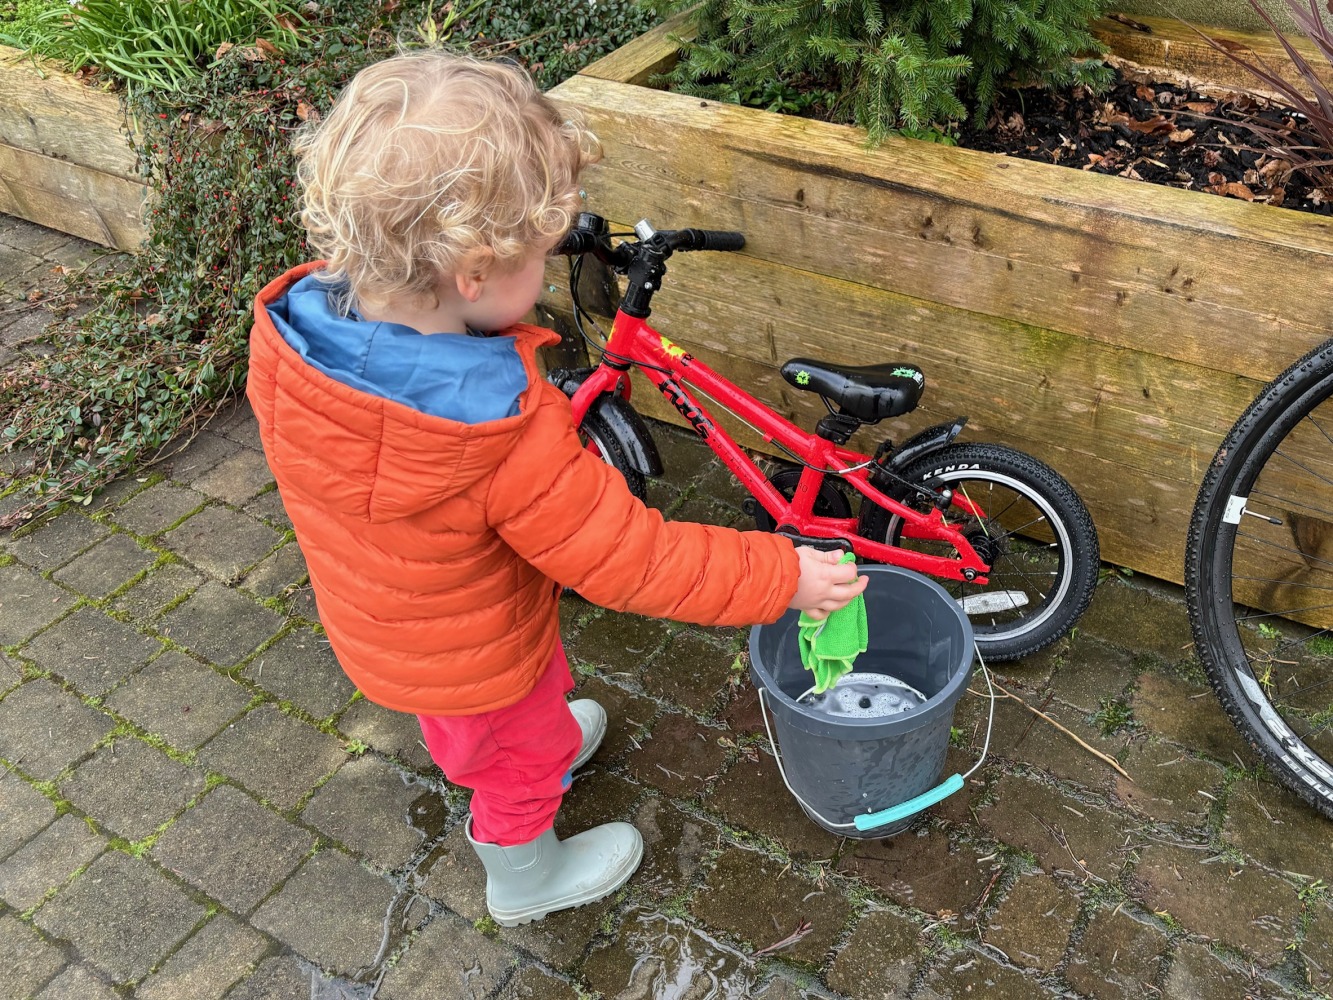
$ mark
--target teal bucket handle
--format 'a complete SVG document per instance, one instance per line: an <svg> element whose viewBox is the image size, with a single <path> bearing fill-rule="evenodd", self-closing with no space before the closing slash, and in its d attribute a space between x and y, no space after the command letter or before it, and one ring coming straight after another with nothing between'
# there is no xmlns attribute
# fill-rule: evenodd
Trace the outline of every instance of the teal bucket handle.
<svg viewBox="0 0 1333 1000"><path fill-rule="evenodd" d="M864 832L907 818L937 803L963 788L965 779L979 768L987 756L993 725L995 694L989 671L977 648L976 656L986 681L990 696L990 709L985 740L980 758L965 774L955 773L936 786L906 801L876 812L857 814L852 822L836 823L828 820L807 804L790 784L768 720L768 707L765 702L765 688L757 685L757 690L763 722L780 775L788 791L805 810L830 827L851 828Z"/></svg>
<svg viewBox="0 0 1333 1000"><path fill-rule="evenodd" d="M873 813L855 815L853 825L860 831L868 831L887 824L904 819L940 801L963 788L964 782L962 775L955 773L935 787L895 806Z"/></svg>

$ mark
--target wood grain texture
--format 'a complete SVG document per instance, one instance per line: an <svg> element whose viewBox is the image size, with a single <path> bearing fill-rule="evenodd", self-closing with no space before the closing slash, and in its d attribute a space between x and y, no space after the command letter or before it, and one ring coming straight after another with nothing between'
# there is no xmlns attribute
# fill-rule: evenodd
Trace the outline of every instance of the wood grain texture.
<svg viewBox="0 0 1333 1000"><path fill-rule="evenodd" d="M1250 91L1267 94L1270 90L1259 79L1201 36L1207 35L1247 62L1265 67L1291 82L1300 84L1300 91L1310 98L1312 92L1274 34L1267 31L1246 31L1205 24L1194 26L1174 17L1134 15L1130 19L1151 29L1145 32L1110 18L1097 19L1091 26L1092 34L1110 49L1112 63L1134 78L1152 82L1198 83L1207 91ZM1293 30L1283 34L1326 86L1333 86L1333 67L1308 38Z"/></svg>
<svg viewBox="0 0 1333 1000"><path fill-rule="evenodd" d="M87 86L52 63L35 60L19 50L0 46L0 210L49 228L118 249L135 250L147 235L141 215L146 194L117 95Z"/></svg>
<svg viewBox="0 0 1333 1000"><path fill-rule="evenodd" d="M852 444L869 451L882 436L901 440L917 429L965 413L971 418L964 439L1003 442L1050 463L1075 485L1094 515L1107 560L1179 582L1186 525L1204 469L1229 426L1266 381L1326 336L1333 305L1333 225L1321 217L978 152L894 138L871 150L855 129L659 92L612 78L670 58L673 48L660 31L639 41L632 59L564 82L553 95L578 108L601 138L606 156L583 175L589 207L622 228L644 216L660 227L736 228L748 236L743 253L677 255L653 308L652 322L680 346L808 429L824 411L817 397L793 389L777 373L782 362L799 354L851 365L906 360L925 369L928 389L918 412L860 433ZM681 423L674 410L643 385L635 401L650 416ZM546 305L568 311L565 282L556 277ZM765 447L751 431L721 419L747 447Z"/></svg>
<svg viewBox="0 0 1333 1000"><path fill-rule="evenodd" d="M147 235L141 215L146 190L142 183L80 165L0 144L0 211L72 235L107 246L132 251L137 249Z"/></svg>
<svg viewBox="0 0 1333 1000"><path fill-rule="evenodd" d="M139 180L136 155L127 138L120 100L115 94L87 86L53 63L38 61L18 50L0 45L0 143L132 180Z"/></svg>

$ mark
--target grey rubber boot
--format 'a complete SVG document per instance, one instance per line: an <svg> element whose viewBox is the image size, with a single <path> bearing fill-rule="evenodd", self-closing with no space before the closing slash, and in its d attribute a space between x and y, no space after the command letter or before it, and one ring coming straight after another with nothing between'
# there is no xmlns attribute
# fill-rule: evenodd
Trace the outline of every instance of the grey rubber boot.
<svg viewBox="0 0 1333 1000"><path fill-rule="evenodd" d="M472 821L470 816L465 827L467 838L487 872L486 903L491 916L502 926L510 927L542 919L550 913L600 900L622 886L639 866L643 855L643 841L635 826L620 822L603 824L561 842L551 829L526 844L509 847L477 842L472 835Z"/></svg>
<svg viewBox="0 0 1333 1000"><path fill-rule="evenodd" d="M570 767L571 771L579 769L595 754L605 734L607 726L607 718L605 710L596 702L590 699L581 699L567 703L578 724L582 734L582 741L580 749Z"/></svg>

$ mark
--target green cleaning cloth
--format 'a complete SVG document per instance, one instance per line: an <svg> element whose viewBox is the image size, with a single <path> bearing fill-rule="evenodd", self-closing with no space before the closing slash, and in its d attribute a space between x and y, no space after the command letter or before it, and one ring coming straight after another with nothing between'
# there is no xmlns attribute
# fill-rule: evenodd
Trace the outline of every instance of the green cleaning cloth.
<svg viewBox="0 0 1333 1000"><path fill-rule="evenodd" d="M814 693L822 693L834 686L840 677L852 670L856 657L867 650L868 642L867 622L864 597L859 593L850 603L822 620L813 619L802 611L798 625L798 642L803 666L815 675ZM840 560L840 565L855 561L855 554L849 552Z"/></svg>

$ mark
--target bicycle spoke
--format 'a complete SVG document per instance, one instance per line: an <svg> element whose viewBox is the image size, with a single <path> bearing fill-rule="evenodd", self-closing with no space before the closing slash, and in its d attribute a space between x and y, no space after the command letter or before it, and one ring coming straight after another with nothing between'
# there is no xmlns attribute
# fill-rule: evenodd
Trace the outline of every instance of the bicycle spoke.
<svg viewBox="0 0 1333 1000"><path fill-rule="evenodd" d="M1196 648L1212 682L1242 732L1287 786L1333 818L1333 624L1333 420L1323 405L1333 397L1333 339L1299 360L1270 383L1230 430L1210 464L1191 521L1186 567L1186 591ZM1234 519L1239 506L1258 517Z"/></svg>

